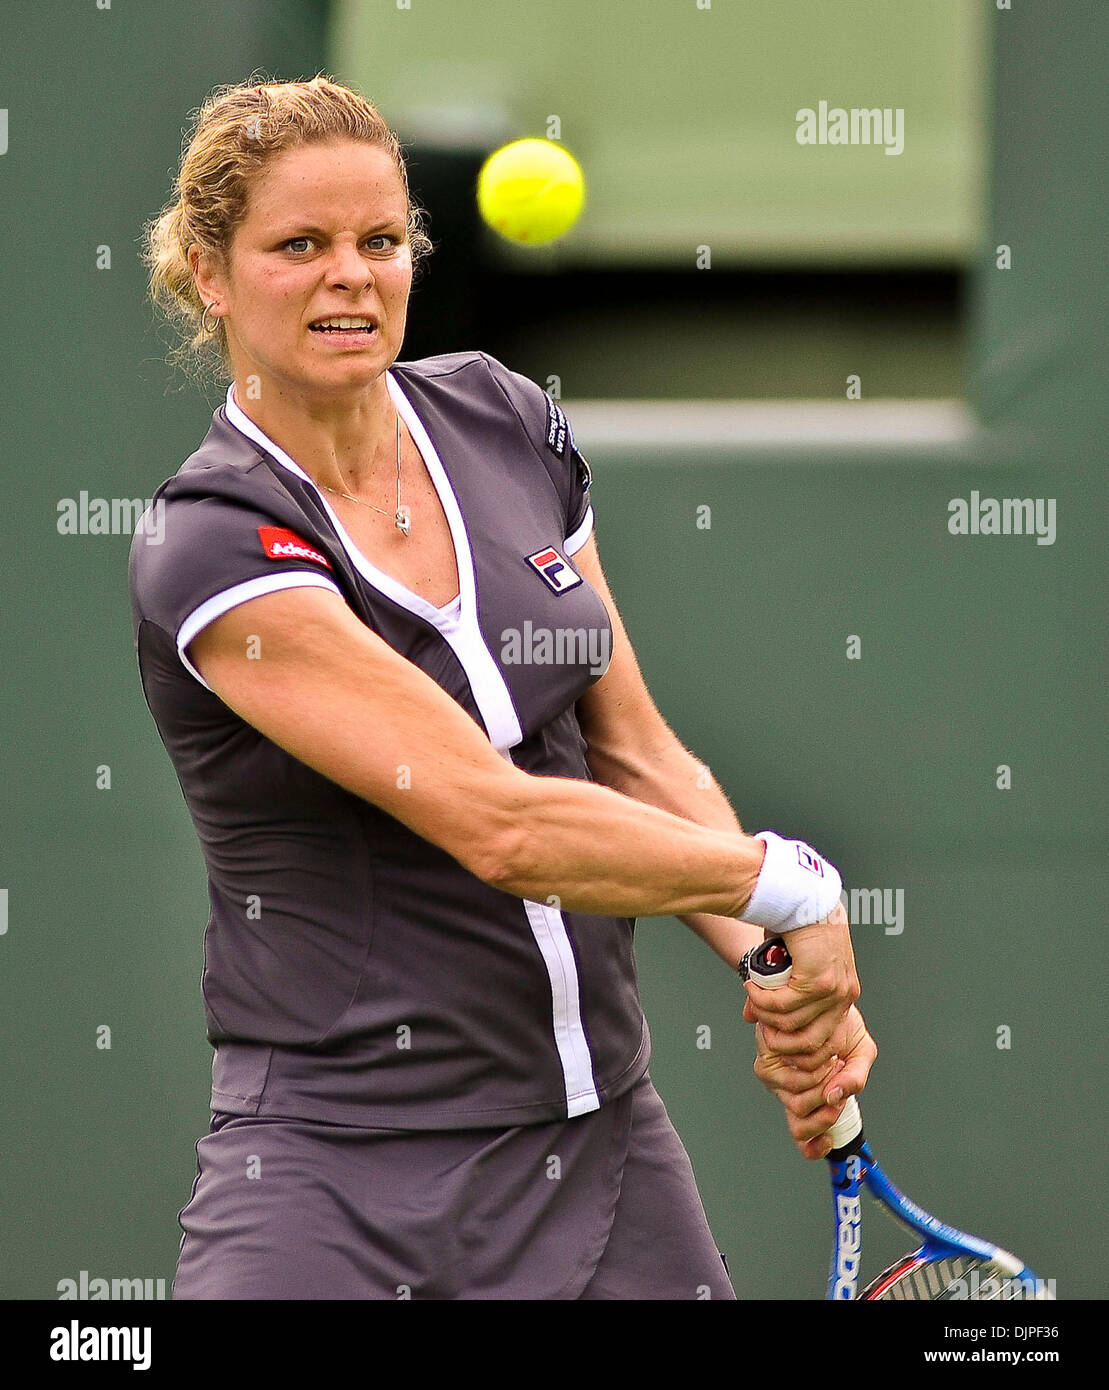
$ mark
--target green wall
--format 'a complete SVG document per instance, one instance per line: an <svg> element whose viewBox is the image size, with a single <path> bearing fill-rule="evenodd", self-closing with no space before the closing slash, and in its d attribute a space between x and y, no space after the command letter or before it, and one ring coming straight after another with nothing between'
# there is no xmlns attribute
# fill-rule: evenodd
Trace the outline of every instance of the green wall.
<svg viewBox="0 0 1109 1390"><path fill-rule="evenodd" d="M710 245L714 264L961 263L972 253L980 226L986 92L983 87L984 9L965 0L857 0L832 6L808 0L691 0L645 4L640 0L566 0L525 5L516 0L412 0L411 7L336 0L330 34L331 62L346 79L354 81L412 138L457 143L469 129L475 137L545 135L552 115L561 121L560 138L583 162L589 177L589 204L580 224L554 251L559 264L692 264L696 247ZM892 157L875 148L812 148L797 144L797 111L829 107L903 110L905 150Z"/></svg>

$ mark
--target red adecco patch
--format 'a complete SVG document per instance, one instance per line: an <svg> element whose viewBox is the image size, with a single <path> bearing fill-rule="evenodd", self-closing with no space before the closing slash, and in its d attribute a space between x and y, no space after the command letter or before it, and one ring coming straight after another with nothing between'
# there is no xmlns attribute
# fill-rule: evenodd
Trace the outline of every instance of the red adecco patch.
<svg viewBox="0 0 1109 1390"><path fill-rule="evenodd" d="M325 556L289 529L270 526L260 526L258 532L264 551L268 558L276 560L307 560L331 569L331 564Z"/></svg>

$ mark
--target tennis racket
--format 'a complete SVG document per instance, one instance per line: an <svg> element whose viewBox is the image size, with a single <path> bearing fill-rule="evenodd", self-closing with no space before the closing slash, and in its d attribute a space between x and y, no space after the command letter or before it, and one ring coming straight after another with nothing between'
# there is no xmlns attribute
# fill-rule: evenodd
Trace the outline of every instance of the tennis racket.
<svg viewBox="0 0 1109 1390"><path fill-rule="evenodd" d="M834 1147L827 1156L831 1180L834 1225L827 1300L1048 1300L1055 1299L1050 1287L1013 1254L940 1221L903 1195L883 1173L865 1139L860 1109L854 1096L847 1099L839 1118L829 1131ZM921 1243L859 1290L862 1249L862 1193L863 1189ZM788 983L793 963L784 941L777 936L746 952L738 973L768 989Z"/></svg>

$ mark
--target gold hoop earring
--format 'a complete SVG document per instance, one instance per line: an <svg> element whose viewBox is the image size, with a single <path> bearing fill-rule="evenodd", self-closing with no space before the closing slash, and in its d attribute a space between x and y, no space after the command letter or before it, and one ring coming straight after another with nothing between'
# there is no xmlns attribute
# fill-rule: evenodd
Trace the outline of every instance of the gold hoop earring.
<svg viewBox="0 0 1109 1390"><path fill-rule="evenodd" d="M210 334L215 334L220 320L217 318L215 322L215 326L209 326L207 322L207 317L211 308L211 304L205 304L201 320L201 326L204 331Z"/></svg>

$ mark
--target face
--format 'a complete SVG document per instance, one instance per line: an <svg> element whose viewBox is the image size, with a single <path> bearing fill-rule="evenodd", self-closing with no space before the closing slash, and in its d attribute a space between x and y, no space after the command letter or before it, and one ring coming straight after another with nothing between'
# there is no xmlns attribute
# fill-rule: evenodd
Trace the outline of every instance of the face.
<svg viewBox="0 0 1109 1390"><path fill-rule="evenodd" d="M296 148L274 158L250 189L245 217L234 232L227 268L211 267L192 250L197 286L223 317L236 380L254 374L298 389L329 393L360 388L378 378L400 353L413 271L407 233L407 203L400 175L386 150L345 140ZM327 332L312 327L322 319L340 316L369 318L373 328Z"/></svg>

